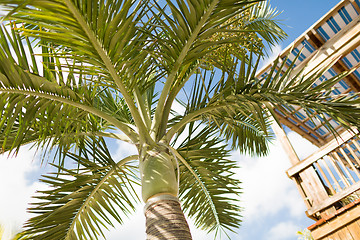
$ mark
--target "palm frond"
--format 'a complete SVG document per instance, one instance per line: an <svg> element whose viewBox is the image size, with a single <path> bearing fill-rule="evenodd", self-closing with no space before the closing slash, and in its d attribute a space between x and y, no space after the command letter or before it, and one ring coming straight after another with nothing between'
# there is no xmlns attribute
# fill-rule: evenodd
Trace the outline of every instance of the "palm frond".
<svg viewBox="0 0 360 240"><path fill-rule="evenodd" d="M276 9L277 8L272 8L269 1L262 1L253 6L250 11L250 17L251 21L249 21L245 24L246 28L259 34L263 38L265 42L269 43L270 45L274 45L285 39L288 35L281 29L279 21L275 18L280 14Z"/></svg>
<svg viewBox="0 0 360 240"><path fill-rule="evenodd" d="M59 172L49 175L43 176L42 182L49 184L51 189L40 191L36 198L40 201L28 210L38 216L29 219L25 226L24 236L31 235L31 239L96 239L100 236L104 237L103 230L113 225L114 220L120 223L124 222L122 218L135 210L134 202L139 201L132 185L138 183L138 178L134 166L131 161L136 159L138 156L130 156L116 163L112 159L105 143L101 138L95 138L85 142L86 146L81 149L79 153L72 153L68 152L67 156L79 164L79 168L75 169L67 169L60 166L54 166Z"/></svg>
<svg viewBox="0 0 360 240"><path fill-rule="evenodd" d="M125 111L120 113L109 107L103 108L100 103L109 99L109 93L101 88L86 84L86 80L82 78L83 74L68 72L67 76L63 73L56 57L52 53L51 47L40 47L45 53L42 58L44 66L43 71L38 66L38 62L32 55L35 51L28 38L23 38L13 28L10 32L1 26L0 33L1 37L0 48L0 111L3 117L0 123L0 142L3 151L17 149L22 145L37 140L44 143L50 139L54 142L51 144L67 143L64 145L60 144L60 148L69 149L72 143L76 143L77 137L90 132L98 132L111 126L122 125L125 132L132 132L126 124L131 123L126 109L120 101L114 106ZM72 136L72 140L68 139L64 141L67 136ZM45 77L38 76L41 71ZM17 52L13 58L12 52Z"/></svg>
<svg viewBox="0 0 360 240"><path fill-rule="evenodd" d="M174 124L168 133L169 137L173 132L181 130L176 126L182 126L195 120L201 121L214 131L218 131L219 135L223 137L230 142L233 149L238 149L243 153L265 155L268 151L268 143L272 138L271 132L269 131L271 122L266 114L266 110L263 106L263 102L240 95L232 94L242 87L248 88L249 86L245 83L246 79L251 77L254 73L242 67L242 72L237 74L241 76L234 78L229 76L227 82L223 79L217 82L215 73L204 69L202 73L198 73L194 81L193 87L186 105L185 106L186 111L180 121Z"/></svg>
<svg viewBox="0 0 360 240"><path fill-rule="evenodd" d="M180 78L198 61L199 61L216 46L230 42L243 41L243 39L230 39L223 42L211 38L217 33L222 32L233 32L223 24L232 17L244 11L257 1L237 1L233 0L229 1L218 0L204 1L196 1L180 0L175 2L168 0L165 7L156 4L159 14L153 13L156 22L159 27L155 29L157 34L152 35L157 45L155 49L156 58L161 60L160 64L167 72L166 79L162 93L159 99L154 122L153 130L161 139L164 127L163 119L167 119L169 112L165 107L169 108L174 98L168 96L173 94L172 91L178 92L178 88L174 90L175 83L182 85L182 81L186 81L190 78Z"/></svg>
<svg viewBox="0 0 360 240"><path fill-rule="evenodd" d="M274 63L275 64L267 78L258 80L263 83L256 86L253 90L255 94L252 95L260 101L264 102L276 120L277 116L273 109L281 114L288 114L294 111L295 106L301 107L305 112L310 121L318 121L333 134L337 134L334 128L328 120L327 122L325 115L329 116L338 122L344 129L349 129L353 126L359 127L360 107L360 103L359 94L333 94L334 86L345 77L350 74L354 69L337 75L320 83L315 86L314 83L329 69L325 68L310 74L305 74L301 71L293 75L293 68L289 67L285 72L281 67L279 72L275 72L275 65L281 60L277 58Z"/></svg>
<svg viewBox="0 0 360 240"><path fill-rule="evenodd" d="M278 58L274 62L273 66L266 77L262 79L256 79L257 64L253 65L251 61L243 59L237 71L228 71L218 82L212 81L213 75L207 80L204 74L195 81L192 96L188 104L186 116L173 125L167 134L167 139L171 139L175 134L179 130L192 121L205 119L212 115L214 120L217 116L222 116L222 120L227 120L226 124L231 123L235 123L237 118L241 117L249 120L258 131L266 138L270 136L268 131L269 127L268 110L277 119L274 109L283 114L289 113L287 109L294 109L294 106L299 106L304 109L309 119L316 119L333 134L336 134L335 128L324 118L324 113L340 123L346 130L353 126L359 126L358 122L360 111L360 100L357 94L333 95L333 86L352 71L345 72L323 82L315 87L313 83L322 76L326 69L310 74L304 75L302 70L294 75L292 65L283 69L287 58L283 59ZM224 125L230 130L232 125L225 125L217 124L220 129L225 129ZM279 64L282 65L278 71ZM236 130L232 133L236 134Z"/></svg>
<svg viewBox="0 0 360 240"><path fill-rule="evenodd" d="M149 134L133 100L132 89L137 83L135 76L141 72L143 74L149 70L148 65L140 66L149 61L148 54L144 49L147 44L147 35L136 26L144 15L143 4L134 5L137 1L122 1L118 0L108 1L102 1L98 4L85 4L81 1L66 0L62 1L49 1L32 1L25 4L21 1L6 1L2 3L9 8L15 9L9 18L26 24L20 29L23 35L51 43L56 49L59 55L72 62L76 59L80 59L81 64L68 65L71 70L80 70L86 75L93 75L95 70L96 75L102 77L102 81L97 81L98 85L102 82L120 92L126 103L140 132L140 137L151 141Z"/></svg>
<svg viewBox="0 0 360 240"><path fill-rule="evenodd" d="M241 221L240 217L241 208L239 207L238 196L240 192L239 181L234 175L234 171L237 167L236 162L229 159L229 151L220 139L210 130L203 126L199 125L200 129L194 129L194 133L183 141L177 149L177 156L180 160L180 168L181 172L180 179L180 198L184 209L193 220L194 218L196 226L206 230L210 232L215 230L217 233L222 230L228 230L232 231L238 227Z"/></svg>

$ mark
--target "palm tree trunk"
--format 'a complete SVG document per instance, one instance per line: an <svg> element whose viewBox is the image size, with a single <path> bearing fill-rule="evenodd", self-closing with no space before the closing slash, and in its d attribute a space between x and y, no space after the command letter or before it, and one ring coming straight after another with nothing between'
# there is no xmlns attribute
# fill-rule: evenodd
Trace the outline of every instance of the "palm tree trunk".
<svg viewBox="0 0 360 240"><path fill-rule="evenodd" d="M182 210L178 198L172 195L166 194L161 194L150 198L147 201L145 207L146 226L147 240L190 240L192 239L189 227Z"/></svg>

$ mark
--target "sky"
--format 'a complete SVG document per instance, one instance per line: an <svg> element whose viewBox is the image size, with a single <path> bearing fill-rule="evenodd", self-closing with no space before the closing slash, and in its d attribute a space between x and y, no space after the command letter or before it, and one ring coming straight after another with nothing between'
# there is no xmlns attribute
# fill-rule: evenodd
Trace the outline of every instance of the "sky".
<svg viewBox="0 0 360 240"><path fill-rule="evenodd" d="M296 232L305 228L314 223L305 216L305 206L295 185L286 175L285 171L290 167L290 163L279 142L275 140L271 145L270 155L260 158L241 155L237 152L233 152L232 159L238 161L240 167L236 174L242 182L243 191L241 205L244 209L242 226L236 230L236 234L230 234L230 240L297 240ZM42 173L46 172L46 167L41 166L35 151L26 147L19 154L17 158L8 158L0 154L0 224L5 226L8 231L17 231L25 220L30 216L26 211L27 204L36 190L46 188L45 185L36 181ZM285 32L289 35L288 39L273 48L270 58L276 57L279 53L283 49L299 36L324 14L340 1L334 0L272 0L271 5L283 13L277 18L282 20ZM144 227L143 206L139 205L135 214L127 220L124 226L117 226L106 235L106 240L124 239L141 240L145 239ZM317 148L295 133L289 132L289 138L301 160L313 152ZM213 239L212 236L194 228L189 220L194 240L204 240ZM120 157L135 150L123 143L118 142L116 155Z"/></svg>

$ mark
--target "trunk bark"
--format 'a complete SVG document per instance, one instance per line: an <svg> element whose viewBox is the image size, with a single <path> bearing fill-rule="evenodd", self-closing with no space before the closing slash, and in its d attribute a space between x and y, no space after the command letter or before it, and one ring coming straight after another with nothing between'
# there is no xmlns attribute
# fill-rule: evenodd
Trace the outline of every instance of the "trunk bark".
<svg viewBox="0 0 360 240"><path fill-rule="evenodd" d="M147 200L144 211L145 211L147 240L190 240L192 239L189 227L186 220L180 205L178 198L172 195L166 194L159 194Z"/></svg>

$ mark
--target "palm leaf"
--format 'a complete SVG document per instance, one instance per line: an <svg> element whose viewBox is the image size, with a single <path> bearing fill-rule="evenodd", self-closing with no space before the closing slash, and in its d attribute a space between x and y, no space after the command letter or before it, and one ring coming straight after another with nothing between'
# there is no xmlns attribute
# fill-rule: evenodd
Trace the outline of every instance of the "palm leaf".
<svg viewBox="0 0 360 240"><path fill-rule="evenodd" d="M276 73L275 64L271 71L272 73L267 76L266 86L260 84L253 90L256 95L257 101L264 102L276 120L278 115L272 110L274 109L281 114L291 114L295 106L301 107L305 112L308 118L312 121L316 119L326 128L335 135L337 134L333 126L323 117L325 113L335 120L339 122L340 125L346 129L350 129L351 126L359 126L358 120L360 116L360 101L357 94L344 94L334 95L332 92L335 85L345 77L351 73L354 69L344 72L325 81L314 87L314 83L329 69L325 68L311 74L305 74L301 71L293 75L293 70L291 66L285 72L281 70ZM264 78L258 81L264 82ZM278 58L276 62L281 61ZM284 74L279 74L280 71Z"/></svg>
<svg viewBox="0 0 360 240"><path fill-rule="evenodd" d="M258 154L266 154L268 150L267 144L272 137L269 131L271 122L266 114L266 110L262 106L262 102L251 99L247 100L246 96L239 95L238 99L233 93L242 86L247 89L246 83L242 83L242 77L238 77L234 80L229 77L228 81L221 80L216 82L215 74L204 69L202 72L197 74L197 78L193 81L194 84L185 108L186 110L181 121L169 126L173 128L169 130L168 135L172 134L173 130L177 129L177 125L181 125L182 121L186 122L188 117L188 123L196 120L200 120L204 123L211 129L216 132L226 140L231 142L232 149L239 149L241 153ZM248 79L253 73L248 71L247 76L242 76ZM246 72L241 74L246 75ZM244 99L239 99L241 96ZM195 115L189 118L193 114Z"/></svg>
<svg viewBox="0 0 360 240"><path fill-rule="evenodd" d="M219 32L233 31L227 29L224 23L232 17L244 11L257 1L224 1L220 0L202 1L190 1L180 0L175 3L169 0L166 3L167 8L156 4L159 14L154 14L155 21L159 27L155 30L159 33L153 36L158 47L155 51L157 58L163 60L162 64L167 72L166 79L162 93L160 97L155 115L155 122L153 128L160 140L164 134L164 130L170 111L169 109L175 98L167 96L174 95L172 91L178 92L178 88L174 89L175 83L183 86L183 81L187 81L189 78L182 79L180 76L189 71L197 61L203 58L203 56L213 49L212 47L221 45L221 41L211 40L212 36ZM166 12L171 11L171 15ZM237 40L241 42L242 38ZM235 38L232 42L236 42Z"/></svg>
<svg viewBox="0 0 360 240"><path fill-rule="evenodd" d="M250 30L258 33L265 41L271 45L274 45L285 39L287 35L279 26L279 21L275 19L280 13L276 9L271 7L269 1L262 1L252 7L250 13L250 19L254 19L245 24L246 28Z"/></svg>
<svg viewBox="0 0 360 240"><path fill-rule="evenodd" d="M46 53L43 57L44 71L43 69L44 78L36 74L42 71L36 65L36 60L28 57L26 53L33 53L35 49L28 43L27 50L22 49L23 39L16 30L11 30L11 36L5 28L1 28L0 59L0 111L3 117L0 123L0 141L3 151L17 149L22 145L37 140L44 143L51 139L53 145L60 144L61 149L69 149L72 144L80 141L78 137L84 134L98 132L111 126L120 125L124 126L132 121L129 117L128 110L120 100L110 106L108 102L111 97L107 90L92 85L84 84L87 80L82 78L83 74L68 72L67 76L61 71L54 73L62 67L56 63L60 61L52 53L51 48L41 47ZM15 59L12 55L11 51L18 52ZM104 101L108 104L107 108L102 107ZM131 130L126 125L125 132Z"/></svg>
<svg viewBox="0 0 360 240"><path fill-rule="evenodd" d="M85 142L86 146L81 149L79 153L67 153L67 156L79 164L79 168L71 170L56 165L58 172L54 174L44 176L41 181L51 186L49 190L40 191L36 198L40 201L28 210L38 215L28 220L25 226L24 236L31 235L31 239L97 239L101 234L104 238L103 229L113 225L113 221L123 223L123 217L136 210L134 204L138 199L132 185L138 182L138 178L134 171L134 167L130 162L136 158L136 156L130 156L116 163L112 159L105 143L101 138L91 138L93 139Z"/></svg>
<svg viewBox="0 0 360 240"><path fill-rule="evenodd" d="M126 103L141 134L141 138L151 139L144 123L133 100L132 89L137 84L136 75L148 71L148 65L141 67L142 63L148 63L147 52L142 50L147 46L147 36L137 29L136 25L145 14L142 4L135 6L133 1L102 1L98 4L84 4L80 1L64 0L66 1L32 1L25 5L20 1L5 1L4 5L10 8L16 9L10 18L26 24L20 29L24 35L52 43L62 58L69 58L70 63L79 58L83 64L68 65L70 69L79 70L86 75L93 75L95 68L95 73L102 76L102 81L96 81L100 85L104 82L115 90L120 92Z"/></svg>
<svg viewBox="0 0 360 240"><path fill-rule="evenodd" d="M269 128L268 111L277 119L274 109L283 114L287 114L296 106L302 107L305 111L310 119L316 118L324 126L334 134L337 134L332 125L321 114L327 114L341 124L346 130L353 126L359 126L358 122L360 111L358 94L332 95L333 86L346 76L351 73L351 71L340 74L314 87L313 83L322 76L326 69L320 71L312 74L304 75L302 71L293 74L293 69L291 66L286 69L282 70L283 64L280 70L277 70L279 61L286 61L287 58L281 60L277 59L266 77L262 79L256 79L255 74L257 69L250 63L244 58L241 62L237 71L227 72L227 81L224 76L220 81L216 82L209 80L204 82L205 77L199 79L195 85L188 107L188 111L185 116L171 127L168 131L166 139L171 139L175 134L178 131L194 120L199 120L210 116L214 119L222 117L223 121L227 119L229 120L223 124L217 124L220 129L231 129L232 126L227 124L236 122L236 118L242 117L250 120L260 133L264 134L265 137L269 136L268 130ZM234 131L227 136L236 137L236 131ZM210 70L203 69L205 72Z"/></svg>
<svg viewBox="0 0 360 240"><path fill-rule="evenodd" d="M233 231L239 226L241 221L240 216L241 209L238 205L238 196L240 192L239 181L234 176L234 171L237 167L236 162L229 159L229 151L219 138L212 131L200 125L191 132L196 132L184 140L177 149L177 156L180 161L180 170L181 174L180 181L180 191L179 195L184 209L195 222L196 226L209 231L229 230Z"/></svg>

